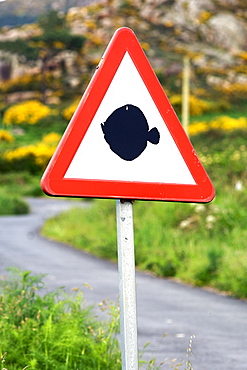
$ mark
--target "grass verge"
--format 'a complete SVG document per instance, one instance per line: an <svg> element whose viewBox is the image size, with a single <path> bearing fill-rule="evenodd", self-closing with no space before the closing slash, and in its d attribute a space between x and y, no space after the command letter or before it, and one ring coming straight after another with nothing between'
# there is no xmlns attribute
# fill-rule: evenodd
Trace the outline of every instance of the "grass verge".
<svg viewBox="0 0 247 370"><path fill-rule="evenodd" d="M247 235L246 224L247 214L246 147L245 132L224 133L215 131L193 138L193 143L215 186L217 195L215 200L209 205L153 202L135 202L134 207L136 265L140 270L147 270L159 276L166 277L175 277L189 283L200 286L209 286L229 293L236 297L247 298L247 258L246 245ZM104 258L113 260L117 260L116 237L115 204L114 200L96 200L90 209L74 209L46 222L42 230L43 235L80 248Z"/></svg>

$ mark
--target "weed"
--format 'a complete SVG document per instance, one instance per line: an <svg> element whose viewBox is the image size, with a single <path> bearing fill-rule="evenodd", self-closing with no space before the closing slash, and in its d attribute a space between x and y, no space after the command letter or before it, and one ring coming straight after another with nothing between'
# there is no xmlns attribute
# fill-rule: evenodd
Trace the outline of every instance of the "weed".
<svg viewBox="0 0 247 370"><path fill-rule="evenodd" d="M17 269L10 269L7 279L0 281L0 308L1 312L0 325L1 334L0 347L0 354L8 352L8 363L11 370L18 370L26 366L33 370L40 369L51 369L58 368L62 370L73 369L82 370L121 369L120 353L116 336L118 328L116 316L110 315L110 320L100 322L96 320L90 307L86 307L82 292L75 290L73 295L67 295L63 289L45 294L44 289L43 275L32 275L30 271L22 272ZM2 361L6 360L5 355L1 355Z"/></svg>
<svg viewBox="0 0 247 370"><path fill-rule="evenodd" d="M175 370L180 370L181 366L185 366L184 370L193 370L193 367L191 361L192 351L192 347L193 339L196 337L193 335L191 335L188 345L186 353L186 358L179 361L176 357L170 360L167 358L163 360L160 364L157 364L157 363L156 359L152 359L149 361L141 360L140 363L141 367L145 366L146 370L157 370L161 369L168 368ZM144 345L144 349L143 350L140 354L140 358L142 358L143 354L144 354L145 350L150 343L151 342L149 342Z"/></svg>

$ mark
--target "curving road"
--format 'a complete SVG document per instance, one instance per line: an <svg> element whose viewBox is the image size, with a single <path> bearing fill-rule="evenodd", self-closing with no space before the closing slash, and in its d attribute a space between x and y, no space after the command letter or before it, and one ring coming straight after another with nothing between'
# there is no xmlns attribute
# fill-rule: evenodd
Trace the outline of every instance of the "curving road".
<svg viewBox="0 0 247 370"><path fill-rule="evenodd" d="M182 358L186 360L186 352L191 335L194 335L190 359L194 370L247 370L247 303L201 289L188 286L170 280L156 278L146 274L137 272L136 276L137 290L138 335L140 352L146 343L150 342L142 358L149 360L153 357L157 359L157 364L166 359L161 369L170 369L169 363L176 357L174 364ZM52 289L62 286L69 290L77 286L82 289L89 304L96 304L107 298L116 303L118 296L118 274L116 265L107 261L102 260L65 245L44 239L39 234L39 230L45 219L78 203L68 200L44 198L42 199L29 199L32 211L30 215L0 217L0 275L4 274L7 267L14 266L37 273L47 274L46 281L48 289ZM85 288L84 283L89 284L93 289Z"/></svg>

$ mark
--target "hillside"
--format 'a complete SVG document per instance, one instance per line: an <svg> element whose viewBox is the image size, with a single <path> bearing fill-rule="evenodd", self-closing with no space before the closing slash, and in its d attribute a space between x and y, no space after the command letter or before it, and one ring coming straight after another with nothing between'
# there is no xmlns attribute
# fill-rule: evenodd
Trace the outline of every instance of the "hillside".
<svg viewBox="0 0 247 370"><path fill-rule="evenodd" d="M18 6L16 0L3 0L0 4L0 27L7 26L13 26L22 25L26 23L31 23L35 21L39 15L51 9L55 9L59 11L67 12L70 7L79 6L83 6L90 2L86 0L58 0L54 1L46 0L42 1L36 0L23 0L18 2Z"/></svg>
<svg viewBox="0 0 247 370"><path fill-rule="evenodd" d="M126 26L134 30L166 91L179 94L181 90L181 73L184 54L190 57L191 66L192 94L211 100L225 98L235 102L245 100L247 80L247 4L245 0L159 0L106 0L96 2L86 6L69 8L67 14L67 24L73 34L82 35L87 39L78 56L61 49L60 58L66 65L68 76L67 80L78 87L77 93L83 91L97 64L116 28ZM51 7L51 3L47 1L41 3L34 0L29 2L23 1L20 7L16 8L13 0L9 0L0 4L2 11L12 10L12 14L23 16L35 16ZM1 60L11 64L11 78L36 71L40 63L39 59L35 65L19 55L9 62L12 57L7 53L0 51ZM29 40L40 32L35 24L15 28L3 27L0 33L0 41L12 41L19 38ZM75 4L80 5L80 1L61 1L54 2L53 6L63 10Z"/></svg>

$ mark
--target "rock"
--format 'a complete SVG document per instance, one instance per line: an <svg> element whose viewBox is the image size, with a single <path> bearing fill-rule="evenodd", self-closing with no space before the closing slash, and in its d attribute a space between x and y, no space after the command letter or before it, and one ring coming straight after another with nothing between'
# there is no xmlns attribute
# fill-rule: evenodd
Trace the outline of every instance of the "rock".
<svg viewBox="0 0 247 370"><path fill-rule="evenodd" d="M219 13L209 19L208 24L208 31L205 35L205 37L208 42L212 42L218 46L234 51L243 50L246 43L247 33L247 29L244 25L234 14L228 13Z"/></svg>

